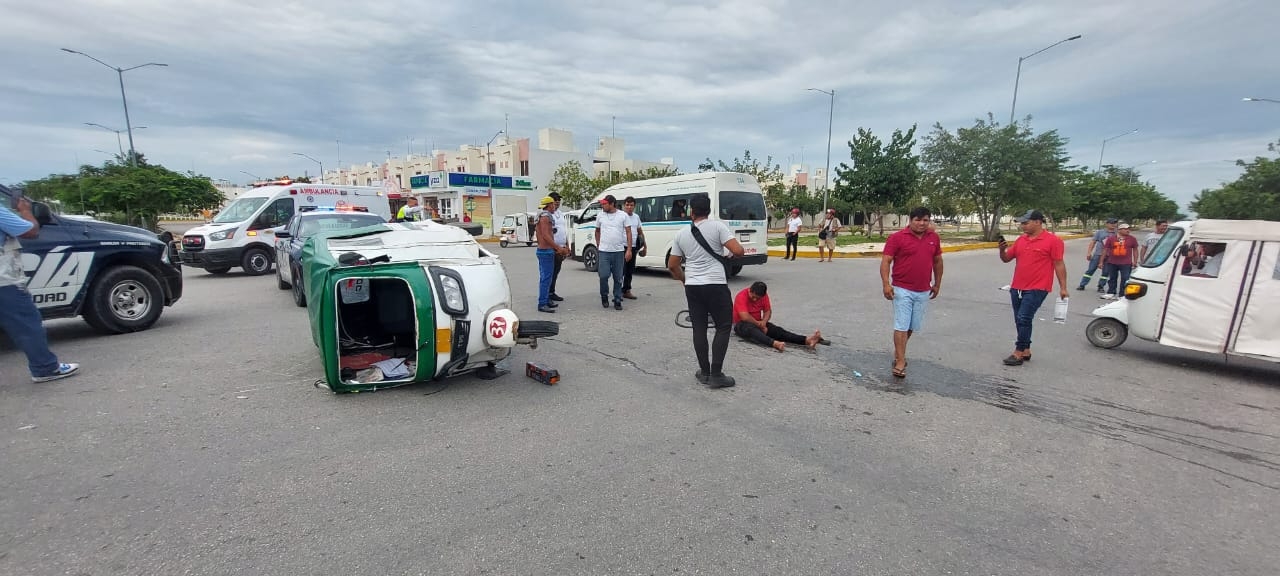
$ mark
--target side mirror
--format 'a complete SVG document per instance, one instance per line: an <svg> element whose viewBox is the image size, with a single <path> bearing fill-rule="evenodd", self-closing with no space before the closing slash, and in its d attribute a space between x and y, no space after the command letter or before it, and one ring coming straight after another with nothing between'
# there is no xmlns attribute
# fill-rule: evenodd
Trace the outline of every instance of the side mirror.
<svg viewBox="0 0 1280 576"><path fill-rule="evenodd" d="M276 238L281 239L287 239L291 237L291 234L286 231L282 230L275 233Z"/></svg>
<svg viewBox="0 0 1280 576"><path fill-rule="evenodd" d="M32 212L41 226L52 224L53 220L52 212L46 204L39 202L32 202Z"/></svg>

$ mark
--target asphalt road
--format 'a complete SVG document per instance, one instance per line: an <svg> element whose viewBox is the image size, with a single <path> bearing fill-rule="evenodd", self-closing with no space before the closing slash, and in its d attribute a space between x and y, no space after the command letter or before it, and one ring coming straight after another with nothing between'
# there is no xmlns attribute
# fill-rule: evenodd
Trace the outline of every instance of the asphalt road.
<svg viewBox="0 0 1280 576"><path fill-rule="evenodd" d="M778 353L734 339L728 358L737 388L710 391L695 384L689 332L672 323L684 300L680 286L659 272L640 272L626 311L599 308L596 277L570 262L561 277L561 335L513 354L512 373L491 382L470 378L339 397L311 385L323 375L305 315L269 277L215 276L188 269L185 295L150 332L99 338L77 319L47 324L56 352L84 365L81 376L41 386L29 383L19 353L0 350L0 573L5 574L1130 574L1274 574L1280 558L1280 366L1183 352L1132 340L1114 351L1095 349L1082 336L1094 298L1075 298L1067 325L1054 325L1047 305L1036 328L1033 363L1013 369L1000 365L1014 338L1006 285L1012 270L988 251L948 254L944 290L912 345L906 382L890 378L890 305L880 296L876 260L774 262L746 270L731 288L768 281L778 323L795 331L821 329L833 346ZM517 310L536 317L533 249L497 249L507 263ZM564 376L558 386L544 386L522 376L527 360L548 363ZM1079 274L1084 242L1069 243L1072 275Z"/></svg>

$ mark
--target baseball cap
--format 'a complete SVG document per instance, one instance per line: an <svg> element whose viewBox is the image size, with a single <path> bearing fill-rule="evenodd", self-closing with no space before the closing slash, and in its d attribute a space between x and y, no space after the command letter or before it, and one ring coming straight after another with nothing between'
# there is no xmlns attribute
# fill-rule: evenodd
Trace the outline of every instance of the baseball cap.
<svg viewBox="0 0 1280 576"><path fill-rule="evenodd" d="M1119 229L1128 229L1130 228L1130 224L1126 223L1120 223L1118 226Z"/></svg>
<svg viewBox="0 0 1280 576"><path fill-rule="evenodd" d="M540 199L539 207L544 207L557 201L551 196L547 196Z"/></svg>
<svg viewBox="0 0 1280 576"><path fill-rule="evenodd" d="M1015 219L1017 223L1023 223L1032 220L1044 222L1045 218L1042 212L1035 210L1029 210L1021 216Z"/></svg>
<svg viewBox="0 0 1280 576"><path fill-rule="evenodd" d="M1106 223L1110 224L1114 224L1118 222L1117 218L1111 217L1113 218L1107 218Z"/></svg>
<svg viewBox="0 0 1280 576"><path fill-rule="evenodd" d="M796 214L800 213L800 209L798 208L793 208L791 211L792 214Z"/></svg>

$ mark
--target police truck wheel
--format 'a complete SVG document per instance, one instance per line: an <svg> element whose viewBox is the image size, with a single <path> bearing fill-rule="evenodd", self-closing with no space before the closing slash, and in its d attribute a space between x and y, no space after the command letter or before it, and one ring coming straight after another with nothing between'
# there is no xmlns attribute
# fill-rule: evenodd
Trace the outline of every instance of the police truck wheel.
<svg viewBox="0 0 1280 576"><path fill-rule="evenodd" d="M272 262L270 254L266 250L259 248L249 248L242 257L241 266L248 275L257 276L263 275L271 271Z"/></svg>
<svg viewBox="0 0 1280 576"><path fill-rule="evenodd" d="M86 322L99 331L110 334L116 334L141 331L150 328L160 317L163 307L163 292L160 283L150 272L134 266L117 266L104 272L95 280L88 293L83 315Z"/></svg>
<svg viewBox="0 0 1280 576"><path fill-rule="evenodd" d="M230 268L213 268L205 270L209 273L215 275L223 275L229 272Z"/></svg>
<svg viewBox="0 0 1280 576"><path fill-rule="evenodd" d="M595 246L587 246L583 251L583 261L587 270L591 272L598 272L598 253Z"/></svg>
<svg viewBox="0 0 1280 576"><path fill-rule="evenodd" d="M1090 343L1097 347L1108 349L1112 349L1121 345L1127 339L1127 327L1117 320L1110 318L1098 318L1089 323L1086 329L1086 336Z"/></svg>
<svg viewBox="0 0 1280 576"><path fill-rule="evenodd" d="M292 284L292 293L294 302L297 307L306 307L307 304L304 286L303 282L300 280L301 276L301 270L296 266L292 268L295 280Z"/></svg>

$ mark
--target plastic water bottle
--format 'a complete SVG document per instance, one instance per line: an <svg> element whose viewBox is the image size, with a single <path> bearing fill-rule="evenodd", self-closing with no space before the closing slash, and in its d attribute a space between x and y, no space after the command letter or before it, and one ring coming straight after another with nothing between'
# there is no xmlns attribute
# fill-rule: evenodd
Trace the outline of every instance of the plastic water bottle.
<svg viewBox="0 0 1280 576"><path fill-rule="evenodd" d="M1055 305L1053 318L1055 323L1060 324L1065 324L1067 318L1068 308L1068 299L1059 297L1056 301Z"/></svg>

